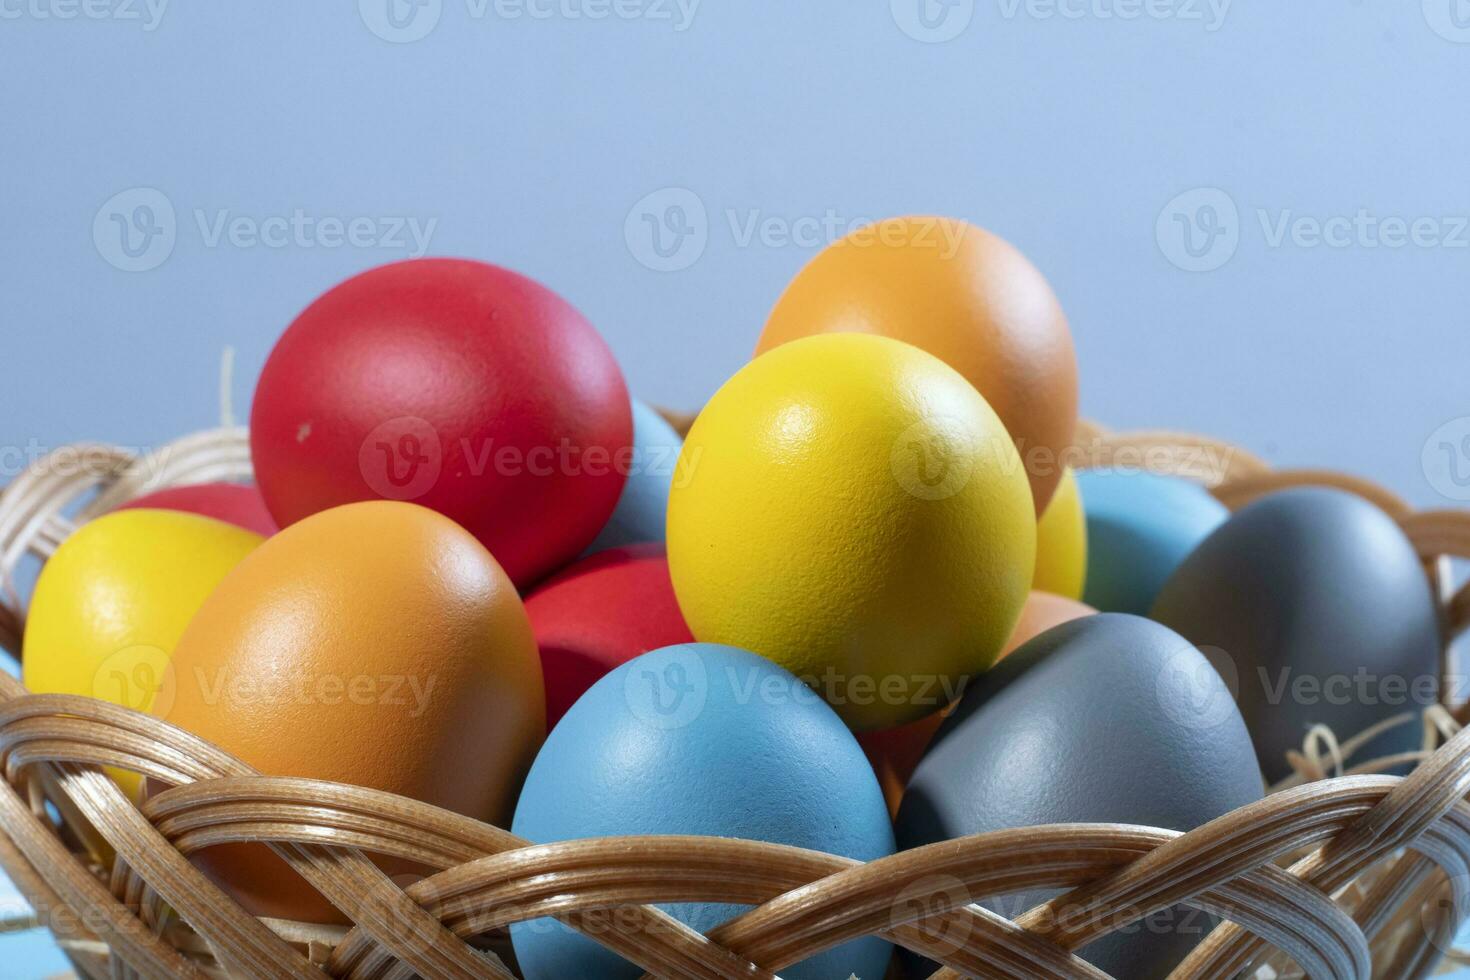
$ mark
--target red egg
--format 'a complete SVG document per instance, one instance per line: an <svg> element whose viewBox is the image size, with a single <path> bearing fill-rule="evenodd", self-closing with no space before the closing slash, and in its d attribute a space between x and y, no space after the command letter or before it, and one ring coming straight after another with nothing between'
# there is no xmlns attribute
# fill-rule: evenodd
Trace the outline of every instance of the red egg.
<svg viewBox="0 0 1470 980"><path fill-rule="evenodd" d="M145 508L179 511L213 518L268 537L274 534L278 529L259 490L255 486L229 483L206 483L165 488L142 496L120 506L118 510Z"/></svg>
<svg viewBox="0 0 1470 980"><path fill-rule="evenodd" d="M525 604L541 656L546 688L548 729L553 726L588 688L617 666L650 650L694 640L677 605L662 544L640 544L599 552L562 571L526 598Z"/></svg>
<svg viewBox="0 0 1470 980"><path fill-rule="evenodd" d="M589 322L563 298L529 278L495 266L467 260L421 259L385 265L351 278L317 299L288 327L264 367L255 395L251 423L251 448L259 484L271 512L282 527L335 505L369 499L409 500L437 510L465 527L488 548L517 585L524 587L576 557L598 535L618 501L627 468L618 461L632 441L628 390L610 350Z"/></svg>

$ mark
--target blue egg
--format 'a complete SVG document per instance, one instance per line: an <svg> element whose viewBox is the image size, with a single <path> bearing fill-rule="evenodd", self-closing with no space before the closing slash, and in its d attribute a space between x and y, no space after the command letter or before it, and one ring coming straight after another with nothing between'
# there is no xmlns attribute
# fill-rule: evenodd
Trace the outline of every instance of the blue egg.
<svg viewBox="0 0 1470 980"><path fill-rule="evenodd" d="M1076 474L1087 525L1087 568L1083 601L1101 611L1146 615L1167 579L1185 558L1229 516L1229 510L1202 487L1184 479L1131 470L1082 470Z"/></svg>
<svg viewBox="0 0 1470 980"><path fill-rule="evenodd" d="M536 843L620 835L700 835L750 839L807 848L868 862L894 853L895 843L885 801L872 768L851 733L833 710L792 674L759 656L733 647L696 643L661 648L627 662L599 680L573 706L548 737L527 778L513 821L513 832ZM511 935L517 959L527 980L575 977L637 978L642 970L552 919L513 924ZM789 980L884 976L892 953L891 944L871 936L831 949L779 972ZM661 907L702 933L741 913L745 906L685 903Z"/></svg>
<svg viewBox="0 0 1470 980"><path fill-rule="evenodd" d="M647 542L663 542L670 491L683 440L662 416L636 398L632 403L633 417L633 452L624 488L614 511L599 535L583 554L587 555L615 547Z"/></svg>

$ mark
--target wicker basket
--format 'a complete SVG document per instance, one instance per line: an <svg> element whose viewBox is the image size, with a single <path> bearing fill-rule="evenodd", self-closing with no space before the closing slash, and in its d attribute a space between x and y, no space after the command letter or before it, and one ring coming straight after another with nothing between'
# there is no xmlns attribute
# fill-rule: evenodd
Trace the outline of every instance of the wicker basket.
<svg viewBox="0 0 1470 980"><path fill-rule="evenodd" d="M90 698L32 694L0 674L0 828L0 863L84 977L211 977L510 977L506 925L551 914L661 977L769 978L785 966L858 936L878 933L947 965L941 977L1096 978L1105 976L1069 951L1180 902L1226 919L1173 974L1179 978L1306 975L1316 978L1423 977L1445 959L1470 893L1470 733L1459 729L1466 712L1451 704L1402 723L1425 725L1425 747L1409 777L1378 775L1405 757L1342 768L1354 745L1319 732L1293 761L1299 774L1265 799L1187 834L1121 825L1055 825L987 834L913 850L870 864L776 845L714 838L621 838L532 846L504 831L420 803L365 789L302 779L264 777L217 748L156 719ZM234 427L191 436L140 459L106 446L73 446L36 463L0 494L0 570L8 575L26 555L46 558L75 525L157 486L247 478L250 472L246 433ZM1093 461L1135 452L1148 466L1201 479L1231 508L1287 484L1329 484L1357 491L1398 520L1419 552L1444 609L1447 642L1470 626L1470 588L1453 595L1446 556L1470 556L1470 513L1415 511L1379 487L1327 472L1273 472L1249 454L1209 440L1160 432L1113 435L1085 425L1078 443ZM266 842L356 925L349 929L256 919L192 867L188 855L209 845L243 841ZM649 904L727 901L756 907L703 937ZM1042 888L1067 889L1061 897L1012 921L971 904L993 896ZM136 808L97 766L126 768L176 785ZM8 586L0 604L0 644L18 653L23 622L21 601ZM441 870L422 880L387 877L365 854L390 855Z"/></svg>

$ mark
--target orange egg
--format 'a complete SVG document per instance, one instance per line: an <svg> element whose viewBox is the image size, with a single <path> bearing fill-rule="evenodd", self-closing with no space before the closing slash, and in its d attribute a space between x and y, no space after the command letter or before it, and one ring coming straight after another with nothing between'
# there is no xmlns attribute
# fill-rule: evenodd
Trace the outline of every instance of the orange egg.
<svg viewBox="0 0 1470 980"><path fill-rule="evenodd" d="M878 776L891 812L896 815L906 785L938 729L954 706L950 706L915 722L881 731L858 733L857 737ZM1095 609L1072 599L1034 590L1028 596L1017 624L1001 655L1001 659L1035 637L1057 625L1095 613Z"/></svg>
<svg viewBox="0 0 1470 980"><path fill-rule="evenodd" d="M178 643L174 657L176 695L165 719L206 739L268 775L317 778L388 791L508 827L519 786L545 735L544 694L538 651L523 604L502 568L468 531L434 511L410 503L379 501L351 504L319 512L276 534L239 564L204 603ZM228 845L198 853L197 864L254 914L316 922L341 921L334 909L280 860L259 845Z"/></svg>
<svg viewBox="0 0 1470 980"><path fill-rule="evenodd" d="M1047 281L1020 251L996 235L955 218L898 217L857 230L820 252L791 282L773 309L757 347L757 354L800 337L832 331L881 334L919 346L950 364L976 387L995 410L1016 443L1030 479L1037 514L1041 514L1062 475L1062 455L1072 442L1077 410L1077 376L1074 350L1065 314Z"/></svg>

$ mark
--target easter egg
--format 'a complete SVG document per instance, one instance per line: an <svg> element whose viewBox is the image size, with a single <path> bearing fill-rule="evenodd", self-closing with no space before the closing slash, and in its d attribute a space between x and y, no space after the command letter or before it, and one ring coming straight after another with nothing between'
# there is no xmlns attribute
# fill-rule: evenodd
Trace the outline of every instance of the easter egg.
<svg viewBox="0 0 1470 980"><path fill-rule="evenodd" d="M111 513L88 522L66 538L43 567L35 585L23 636L22 681L31 692L89 696L142 711L169 706L176 695L177 679L172 663L175 649L190 620L225 575L262 542L261 536L220 521L170 510L135 509ZM113 776L130 795L137 795L140 779L133 773L113 771Z"/></svg>
<svg viewBox="0 0 1470 980"><path fill-rule="evenodd" d="M641 401L635 399L632 403L633 423L633 440L625 467L626 481L616 507L606 525L586 551L590 554L609 548L646 542L663 542L669 492L683 440L662 416Z"/></svg>
<svg viewBox="0 0 1470 980"><path fill-rule="evenodd" d="M624 835L705 835L771 842L869 861L892 854L893 836L882 794L853 737L836 714L797 678L761 657L738 649L691 643L654 651L621 665L593 685L552 732L528 776L514 817L513 832L536 843ZM513 924L511 934L516 956L527 980L560 980L572 977L637 978L643 971L590 940L546 919ZM827 980L832 977L883 977L892 952L889 943L871 936L829 950L778 972L789 980ZM741 905L687 903L664 906L666 911L703 933L744 911Z"/></svg>
<svg viewBox="0 0 1470 980"><path fill-rule="evenodd" d="M896 813L909 779L941 724L951 711L947 703L944 708L917 721L889 729L859 733L857 737L878 777L891 811ZM1001 654L1002 659L1018 647L1051 627L1097 612L1078 601L1034 590L1026 599L1019 622ZM962 691L944 692L944 700L953 703Z"/></svg>
<svg viewBox="0 0 1470 980"><path fill-rule="evenodd" d="M790 283L773 309L757 347L758 354L800 337L829 332L853 332L882 335L911 343L946 361L975 386L995 410L1019 448L1029 476L1037 515L1043 511L1061 476L1058 460L1072 442L1077 406L1077 373L1072 339L1061 307L1046 279L1016 247L984 229L950 217L896 217L859 229L820 252Z"/></svg>
<svg viewBox="0 0 1470 980"><path fill-rule="evenodd" d="M888 337L834 333L784 344L746 365L715 394L689 431L670 498L667 545L672 579L681 609L696 639L758 651L814 685L856 730L889 727L916 719L934 709L918 697L990 666L1012 632L1032 580L1036 528L1026 479L1001 421L966 379L932 355Z"/></svg>
<svg viewBox="0 0 1470 980"><path fill-rule="evenodd" d="M1075 472L1068 467L1064 472L1056 491L1038 521L1036 561L1033 589L1073 599L1080 599L1083 593L1087 566L1087 525Z"/></svg>
<svg viewBox="0 0 1470 980"><path fill-rule="evenodd" d="M601 551L563 570L526 597L525 605L540 652L546 689L548 728L552 728L588 688L609 671L636 656L659 648L693 641L675 598L662 545L643 544Z"/></svg>
<svg viewBox="0 0 1470 980"><path fill-rule="evenodd" d="M544 735L544 694L537 650L522 602L500 566L470 533L437 512L404 502L372 501L328 509L285 528L240 563L201 607L175 649L178 693L164 719L206 739L267 775L324 779L391 792L504 826L512 812L517 789ZM197 852L195 863L254 914L314 922L339 921L335 910L281 861L261 846L224 845Z"/></svg>
<svg viewBox="0 0 1470 980"><path fill-rule="evenodd" d="M1263 787L1249 735L1228 689L1201 653L1173 631L1142 618L1123 614L1096 614L1054 627L1017 649L991 672L974 679L915 770L896 821L897 842L905 849L977 833L1060 823L1119 823L1186 831L1263 797ZM1134 980L1161 980L1214 925L1209 916L1182 907L1163 911L1083 947L1078 954L1112 976ZM1016 917L1058 892L1042 890L984 903L1007 917Z"/></svg>
<svg viewBox="0 0 1470 980"><path fill-rule="evenodd" d="M624 477L613 457L630 445L632 426L627 389L610 350L587 320L560 296L522 275L484 263L446 259L420 259L381 266L349 279L313 302L287 329L263 368L251 412L251 450L258 481L272 514L283 527L334 505L374 498L416 502L448 516L476 535L518 585L524 587L579 555L604 527L623 489Z"/></svg>
<svg viewBox="0 0 1470 980"><path fill-rule="evenodd" d="M145 508L170 510L196 514L223 521L267 537L275 533L277 527L258 489L252 485L228 483L208 483L170 487L154 491L121 505L118 510Z"/></svg>
<svg viewBox="0 0 1470 980"><path fill-rule="evenodd" d="M1274 782L1290 774L1285 752L1300 748L1313 725L1327 725L1341 743L1381 721L1406 712L1417 713L1438 702L1441 634L1436 608L1419 558L1398 525L1374 504L1344 491L1312 487L1283 491L1262 498L1240 510L1186 558L1160 592L1151 615L1202 647L1233 687L1267 778ZM1413 721L1393 728L1361 747L1352 761L1364 761L1421 747L1422 727Z"/></svg>
<svg viewBox="0 0 1470 980"><path fill-rule="evenodd" d="M1087 563L1083 601L1099 610L1146 615L1161 587L1182 560L1229 516L1229 510L1199 485L1180 478L1136 470L1082 470L1077 477L1087 526Z"/></svg>

